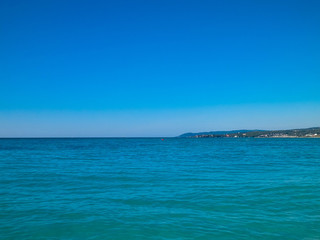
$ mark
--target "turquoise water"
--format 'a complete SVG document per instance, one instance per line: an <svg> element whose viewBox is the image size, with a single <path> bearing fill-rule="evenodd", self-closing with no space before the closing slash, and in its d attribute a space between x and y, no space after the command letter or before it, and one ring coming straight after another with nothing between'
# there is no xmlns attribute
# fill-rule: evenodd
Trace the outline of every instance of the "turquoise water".
<svg viewBox="0 0 320 240"><path fill-rule="evenodd" d="M122 240L139 239L180 239L320 239L320 139L163 139L84 139L0 139L0 239L117 239Z"/></svg>

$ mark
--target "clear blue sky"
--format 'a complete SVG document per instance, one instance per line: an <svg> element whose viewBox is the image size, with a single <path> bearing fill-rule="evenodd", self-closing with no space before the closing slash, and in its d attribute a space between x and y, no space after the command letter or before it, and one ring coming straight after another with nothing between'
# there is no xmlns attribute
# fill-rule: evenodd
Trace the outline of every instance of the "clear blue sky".
<svg viewBox="0 0 320 240"><path fill-rule="evenodd" d="M258 128L267 129L320 126L320 1L272 1L243 1L239 0L213 1L121 1L58 1L27 1L1 0L0 8L0 137L29 136L174 136L183 132L246 128Z"/></svg>

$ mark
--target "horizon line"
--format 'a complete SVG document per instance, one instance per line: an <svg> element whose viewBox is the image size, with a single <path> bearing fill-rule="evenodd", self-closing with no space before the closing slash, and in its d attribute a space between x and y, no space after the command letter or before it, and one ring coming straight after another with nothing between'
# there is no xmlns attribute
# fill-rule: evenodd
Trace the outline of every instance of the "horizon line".
<svg viewBox="0 0 320 240"><path fill-rule="evenodd" d="M282 129L273 130L267 129L242 129L222 130L201 131L197 132L185 132L176 136L158 136L150 137L144 136L146 137L140 136L122 137L110 136L112 137L102 136L103 137L95 136L45 136L34 136L8 137L0 137L0 139L90 139L108 139L106 138L113 139L124 139L145 138L179 138L181 135L189 133L201 133L212 132L216 132L241 131L245 130L254 131L273 131L294 130L298 130L307 129L320 128L320 127L305 127L307 128L302 128Z"/></svg>

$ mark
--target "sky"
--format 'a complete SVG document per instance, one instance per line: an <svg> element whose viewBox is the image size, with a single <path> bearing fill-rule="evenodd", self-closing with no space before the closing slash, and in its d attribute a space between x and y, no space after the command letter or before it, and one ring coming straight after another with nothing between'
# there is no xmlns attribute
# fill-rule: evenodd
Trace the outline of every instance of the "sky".
<svg viewBox="0 0 320 240"><path fill-rule="evenodd" d="M177 1L173 0L149 1L101 1L63 0L29 1L1 0L0 5L0 137L157 137L174 136L187 132L240 129L284 129L320 126L320 1L273 0Z"/></svg>

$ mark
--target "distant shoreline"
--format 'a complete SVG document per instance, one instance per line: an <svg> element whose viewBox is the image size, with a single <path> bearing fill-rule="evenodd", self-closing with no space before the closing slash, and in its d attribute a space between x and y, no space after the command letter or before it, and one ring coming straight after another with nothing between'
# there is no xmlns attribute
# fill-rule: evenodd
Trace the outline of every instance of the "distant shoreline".
<svg viewBox="0 0 320 240"><path fill-rule="evenodd" d="M280 130L243 130L221 131L203 132L197 133L186 133L178 136L184 138L320 138L320 127L315 127L311 128L298 129Z"/></svg>

